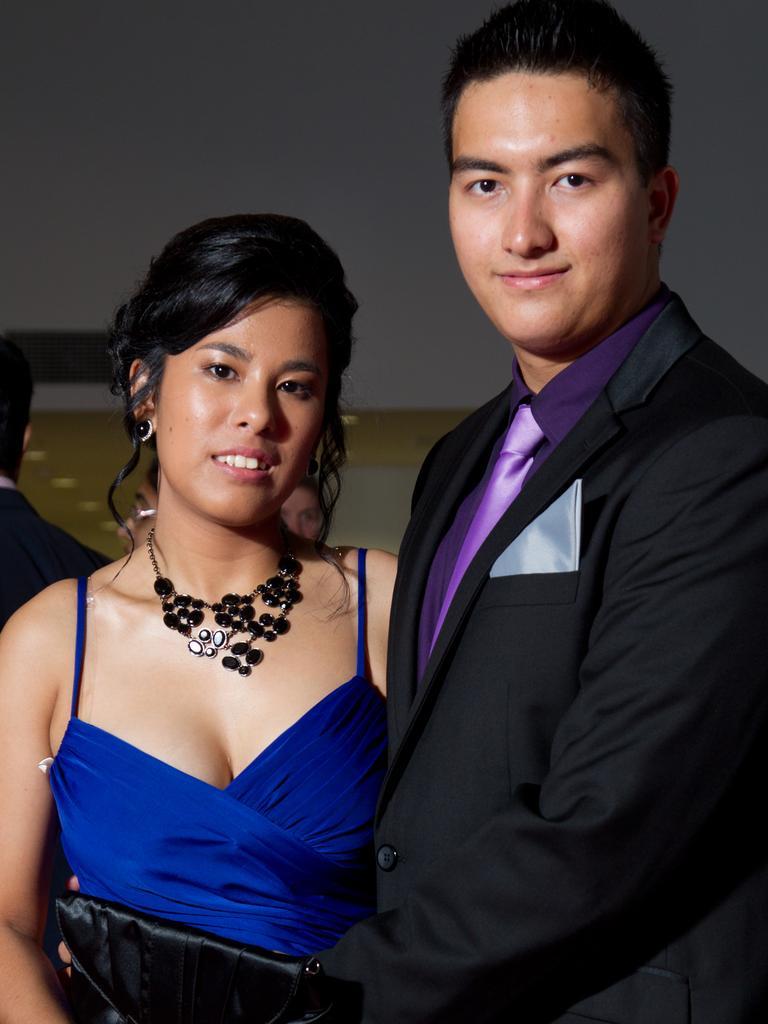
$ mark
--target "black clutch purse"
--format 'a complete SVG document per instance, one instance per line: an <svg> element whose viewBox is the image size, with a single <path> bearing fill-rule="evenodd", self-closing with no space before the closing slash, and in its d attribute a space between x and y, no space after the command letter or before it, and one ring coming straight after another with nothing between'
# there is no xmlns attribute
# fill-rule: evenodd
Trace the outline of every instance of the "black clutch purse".
<svg viewBox="0 0 768 1024"><path fill-rule="evenodd" d="M327 982L319 962L311 957L294 957L247 946L191 928L141 914L124 906L77 893L69 893L55 901L59 928L72 956L72 973L69 997L77 1024L300 1024L333 1024L332 1005Z"/></svg>

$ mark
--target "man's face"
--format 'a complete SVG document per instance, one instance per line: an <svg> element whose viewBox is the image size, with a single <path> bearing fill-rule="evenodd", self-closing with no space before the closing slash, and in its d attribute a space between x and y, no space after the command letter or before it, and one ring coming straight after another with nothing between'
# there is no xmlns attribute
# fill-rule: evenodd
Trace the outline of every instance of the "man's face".
<svg viewBox="0 0 768 1024"><path fill-rule="evenodd" d="M591 87L582 75L510 73L492 80L469 84L458 102L453 129L453 167L449 204L451 229L459 264L472 292L497 329L513 344L525 376L550 376L619 327L651 299L658 287L658 246L664 236L677 188L676 173L667 167L646 184L640 178L632 139L621 118L613 93Z"/></svg>

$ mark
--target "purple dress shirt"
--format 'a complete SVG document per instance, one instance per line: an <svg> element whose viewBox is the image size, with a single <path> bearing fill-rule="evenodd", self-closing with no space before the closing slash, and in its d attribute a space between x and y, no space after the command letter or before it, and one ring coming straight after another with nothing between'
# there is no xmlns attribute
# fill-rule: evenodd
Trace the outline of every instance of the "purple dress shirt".
<svg viewBox="0 0 768 1024"><path fill-rule="evenodd" d="M502 442L518 404L524 399L530 400L532 412L545 437L535 456L526 481L532 476L581 418L598 396L670 299L669 289L663 284L654 299L633 318L558 374L537 394L531 393L515 364L510 397L510 415L490 454L484 475L459 505L452 524L440 542L431 566L423 600L418 639L418 679L422 677L428 659L432 637L457 557L497 459Z"/></svg>

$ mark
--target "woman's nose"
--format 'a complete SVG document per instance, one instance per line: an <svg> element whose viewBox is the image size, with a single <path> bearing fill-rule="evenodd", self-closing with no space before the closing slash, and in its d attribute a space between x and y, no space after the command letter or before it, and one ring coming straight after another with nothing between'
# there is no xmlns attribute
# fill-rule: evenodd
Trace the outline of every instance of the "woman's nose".
<svg viewBox="0 0 768 1024"><path fill-rule="evenodd" d="M276 398L271 390L261 387L244 387L241 391L237 405L233 412L233 419L238 427L249 429L256 434L268 432L274 429L277 417L277 411Z"/></svg>

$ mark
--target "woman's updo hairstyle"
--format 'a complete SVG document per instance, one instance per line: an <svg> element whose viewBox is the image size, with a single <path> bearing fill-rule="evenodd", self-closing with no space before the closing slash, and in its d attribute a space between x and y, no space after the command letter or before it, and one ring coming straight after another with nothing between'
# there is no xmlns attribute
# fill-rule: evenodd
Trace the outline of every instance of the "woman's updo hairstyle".
<svg viewBox="0 0 768 1024"><path fill-rule="evenodd" d="M327 538L339 489L339 471L346 457L344 430L339 406L343 374L350 362L352 341L351 324L358 303L346 286L344 271L336 254L303 220L274 214L246 214L205 220L177 234L151 262L147 275L131 298L117 311L109 336L108 346L113 368L112 392L124 401L124 425L133 446L133 454L111 485L108 498L114 517L123 522L114 505L114 491L140 460L140 442L136 430L136 412L160 385L166 356L183 352L208 335L232 323L253 304L270 299L292 299L314 307L322 317L327 339L329 369L323 431L319 452L319 497L323 520L319 544ZM131 393L130 367L137 358L143 365L143 385Z"/></svg>

